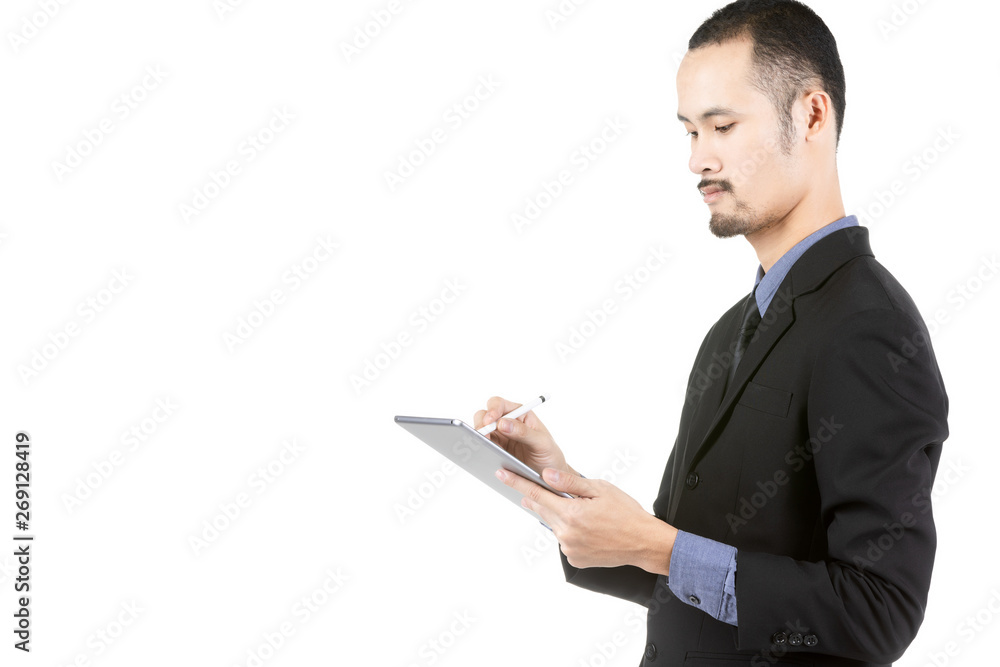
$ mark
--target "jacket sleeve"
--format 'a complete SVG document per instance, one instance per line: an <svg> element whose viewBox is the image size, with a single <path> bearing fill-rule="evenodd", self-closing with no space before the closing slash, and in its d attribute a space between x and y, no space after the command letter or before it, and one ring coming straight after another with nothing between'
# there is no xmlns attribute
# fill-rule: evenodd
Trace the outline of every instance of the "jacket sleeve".
<svg viewBox="0 0 1000 667"><path fill-rule="evenodd" d="M640 568L629 565L608 568L598 567L580 569L570 565L560 546L559 553L567 582L586 589L631 601L637 604L648 607L651 600L658 575L646 571Z"/></svg>
<svg viewBox="0 0 1000 667"><path fill-rule="evenodd" d="M634 602L643 606L649 607L654 594L654 589L659 575L648 572L638 567L629 565L607 568L600 567L586 568L576 568L569 563L560 546L559 553L566 580L572 584L592 591L610 595ZM664 480L668 479L674 457L673 451L668 458ZM669 484L667 480L664 484Z"/></svg>
<svg viewBox="0 0 1000 667"><path fill-rule="evenodd" d="M897 661L914 638L923 619L936 547L936 535L929 496L947 432L948 400L926 328L921 320L899 310L882 309L857 312L838 324L817 356L809 386L807 415L810 437L803 456L812 457L820 498L820 519L825 533L827 558L821 562L808 562L777 555L740 549L736 584L739 648L751 650L816 651L880 664Z"/></svg>

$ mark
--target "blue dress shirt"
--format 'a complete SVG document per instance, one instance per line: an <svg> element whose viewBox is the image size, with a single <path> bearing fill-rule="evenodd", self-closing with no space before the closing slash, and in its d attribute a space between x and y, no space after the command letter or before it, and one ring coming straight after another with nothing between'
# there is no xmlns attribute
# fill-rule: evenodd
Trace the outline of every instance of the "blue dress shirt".
<svg viewBox="0 0 1000 667"><path fill-rule="evenodd" d="M737 626L735 583L737 564L737 549L730 545L678 530L670 562L670 575L667 579L668 587L681 601L699 608L718 620ZM830 223L806 237L790 249L765 273L762 266L758 266L755 282L755 297L761 316L765 313L778 288L793 265L809 247L832 232L851 226L859 226L856 216L851 215Z"/></svg>

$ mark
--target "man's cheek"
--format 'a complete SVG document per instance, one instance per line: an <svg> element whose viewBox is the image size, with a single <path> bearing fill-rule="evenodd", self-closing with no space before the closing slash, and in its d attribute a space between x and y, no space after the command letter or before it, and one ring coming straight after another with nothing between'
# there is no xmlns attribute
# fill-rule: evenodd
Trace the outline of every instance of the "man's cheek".
<svg viewBox="0 0 1000 667"><path fill-rule="evenodd" d="M763 182L773 171L773 158L775 147L773 141L763 145L758 145L754 149L741 152L734 167L731 177L734 189L742 189L754 182ZM733 193L738 196L742 193L737 191Z"/></svg>

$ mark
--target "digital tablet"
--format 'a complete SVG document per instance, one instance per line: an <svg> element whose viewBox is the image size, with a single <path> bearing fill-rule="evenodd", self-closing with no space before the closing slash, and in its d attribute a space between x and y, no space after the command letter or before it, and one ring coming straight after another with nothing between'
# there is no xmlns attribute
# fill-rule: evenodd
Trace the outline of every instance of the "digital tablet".
<svg viewBox="0 0 1000 667"><path fill-rule="evenodd" d="M395 422L440 453L546 525L539 515L521 505L522 494L496 478L495 473L500 468L516 473L563 497L572 498L569 494L552 489L534 470L466 423L458 419L413 417L396 415Z"/></svg>

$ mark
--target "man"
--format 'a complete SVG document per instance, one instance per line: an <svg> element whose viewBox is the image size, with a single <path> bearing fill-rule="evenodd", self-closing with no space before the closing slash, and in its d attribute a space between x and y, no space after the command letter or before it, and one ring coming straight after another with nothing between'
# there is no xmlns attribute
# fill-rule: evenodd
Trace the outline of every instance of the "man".
<svg viewBox="0 0 1000 667"><path fill-rule="evenodd" d="M647 640L642 665L888 665L903 654L922 622L937 541L929 497L947 429L948 399L923 320L909 295L873 255L867 230L844 212L835 157L845 109L844 74L833 36L819 17L797 1L738 1L716 12L694 33L677 75L679 118L691 137L690 167L711 213L710 230L719 237L746 236L760 261L753 291L731 307L709 330L695 359L674 447L668 458L652 516L613 484L579 476L534 412L518 420L502 419L492 438L541 473L553 487L577 497L565 500L516 475L497 472L554 531L568 582L648 606ZM473 417L477 429L518 406L495 396Z"/></svg>

